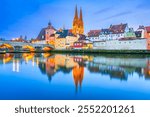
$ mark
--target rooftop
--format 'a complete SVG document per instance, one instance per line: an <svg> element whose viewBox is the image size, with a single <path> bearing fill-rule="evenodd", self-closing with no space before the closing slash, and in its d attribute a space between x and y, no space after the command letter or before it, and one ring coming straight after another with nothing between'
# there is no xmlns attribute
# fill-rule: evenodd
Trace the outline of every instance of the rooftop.
<svg viewBox="0 0 150 117"><path fill-rule="evenodd" d="M101 31L102 30L90 30L90 32L88 32L88 37L95 37L99 36L99 35Z"/></svg>
<svg viewBox="0 0 150 117"><path fill-rule="evenodd" d="M120 33L124 33L127 26L127 24L121 24L123 23L116 25L111 25L109 29L111 32L115 34Z"/></svg>

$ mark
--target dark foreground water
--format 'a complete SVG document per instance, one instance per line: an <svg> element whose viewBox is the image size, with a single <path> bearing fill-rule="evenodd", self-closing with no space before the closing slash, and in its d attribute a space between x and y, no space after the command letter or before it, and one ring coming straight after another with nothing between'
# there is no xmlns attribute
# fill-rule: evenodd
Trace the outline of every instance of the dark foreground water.
<svg viewBox="0 0 150 117"><path fill-rule="evenodd" d="M0 99L64 99L75 99L73 100L82 99L105 99L103 100L112 99L150 99L150 57L146 56L130 55L80 55L58 54L33 54L25 53L23 54L0 54Z"/></svg>

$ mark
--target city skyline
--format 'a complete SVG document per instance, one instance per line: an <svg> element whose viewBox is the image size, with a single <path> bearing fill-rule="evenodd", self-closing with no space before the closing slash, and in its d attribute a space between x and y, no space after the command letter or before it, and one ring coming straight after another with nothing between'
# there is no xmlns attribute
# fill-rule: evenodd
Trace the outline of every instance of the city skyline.
<svg viewBox="0 0 150 117"><path fill-rule="evenodd" d="M138 0L123 0L123 2L119 0L108 0L104 1L100 0L95 0L94 2L91 0L67 0L67 2L63 0L42 0L44 1L39 0L33 1L35 0L25 0L27 1L21 0L13 0L15 1L7 0L4 1L1 1L0 8L0 20L1 24L0 29L0 37L2 37L8 39L18 37L21 35L25 36L26 34L30 39L31 37L36 38L41 28L45 27L50 20L56 29L62 28L65 24L65 27L68 29L72 28L72 24L74 13L74 9L77 4L79 8L82 7L83 11L83 17L85 28L85 33L86 33L91 29L96 29L107 28L111 24L129 23L129 26L136 28L140 25L146 25L144 26L150 25L148 18L149 20L150 18L149 13L150 9L149 5L150 1L148 0L142 0L144 1Z"/></svg>

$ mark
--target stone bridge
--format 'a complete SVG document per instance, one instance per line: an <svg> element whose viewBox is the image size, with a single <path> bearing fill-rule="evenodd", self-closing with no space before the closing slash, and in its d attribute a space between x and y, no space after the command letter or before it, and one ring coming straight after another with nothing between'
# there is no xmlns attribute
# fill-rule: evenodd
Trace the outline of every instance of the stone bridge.
<svg viewBox="0 0 150 117"><path fill-rule="evenodd" d="M22 51L26 50L31 51L46 51L54 49L54 46L49 44L34 44L30 43L20 42L6 41L0 41L0 49L6 50L5 49L9 51Z"/></svg>

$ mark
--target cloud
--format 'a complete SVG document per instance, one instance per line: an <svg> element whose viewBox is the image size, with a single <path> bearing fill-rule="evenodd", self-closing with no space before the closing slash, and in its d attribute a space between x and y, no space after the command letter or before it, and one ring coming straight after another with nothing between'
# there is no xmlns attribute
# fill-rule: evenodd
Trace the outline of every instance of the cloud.
<svg viewBox="0 0 150 117"><path fill-rule="evenodd" d="M111 10L113 7L106 7L108 8L104 8L94 13L95 15L103 13Z"/></svg>
<svg viewBox="0 0 150 117"><path fill-rule="evenodd" d="M123 11L125 12L121 12L114 15L108 17L103 20L107 20L112 19L114 18L122 16L133 13L130 11Z"/></svg>

